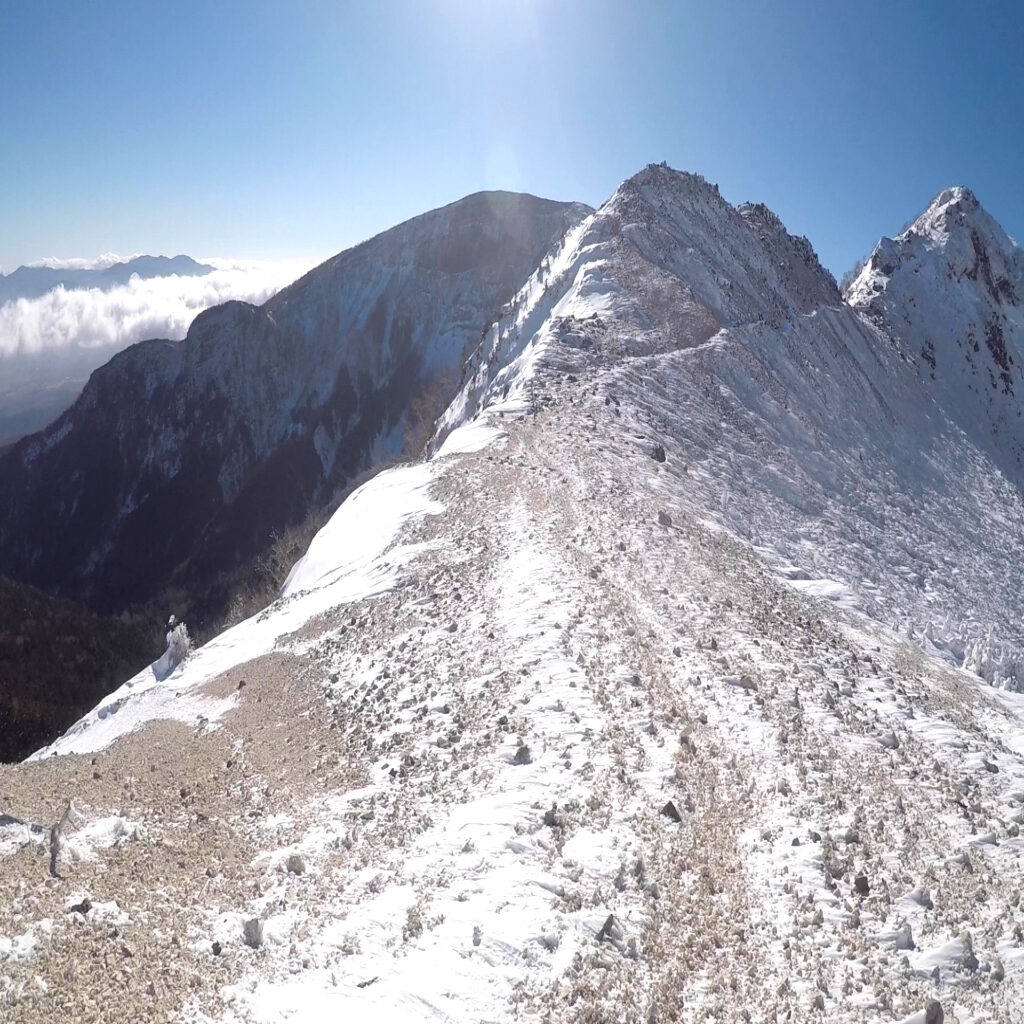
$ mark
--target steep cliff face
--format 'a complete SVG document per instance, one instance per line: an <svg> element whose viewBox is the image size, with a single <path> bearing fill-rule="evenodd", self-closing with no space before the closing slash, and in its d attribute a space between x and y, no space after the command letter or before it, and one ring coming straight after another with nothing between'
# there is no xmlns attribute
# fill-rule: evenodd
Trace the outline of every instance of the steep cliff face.
<svg viewBox="0 0 1024 1024"><path fill-rule="evenodd" d="M589 211L583 207L506 193L481 193L408 222L330 260L260 307L233 301L197 316L184 341L148 341L132 347L95 373L79 401L47 430L23 440L0 458L0 569L11 576L60 593L83 597L97 610L112 611L146 599L174 582L195 596L216 576L261 549L273 532L302 517L308 507L372 464L402 452L414 398L457 373L466 343L477 339L487 319L525 279L554 242Z"/></svg>

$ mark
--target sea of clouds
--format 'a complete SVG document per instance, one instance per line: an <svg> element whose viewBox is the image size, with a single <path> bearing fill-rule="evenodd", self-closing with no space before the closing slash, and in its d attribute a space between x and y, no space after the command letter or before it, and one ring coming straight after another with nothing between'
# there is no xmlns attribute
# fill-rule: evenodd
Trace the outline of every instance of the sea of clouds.
<svg viewBox="0 0 1024 1024"><path fill-rule="evenodd" d="M215 269L201 276L132 277L129 283L110 287L68 288L60 286L37 298L17 298L0 305L0 448L48 424L74 401L91 373L119 351L140 340L151 338L183 339L193 318L205 309L233 298L260 304L308 270L312 263L237 259L203 258L198 261ZM37 261L34 266L82 270L106 268L131 258L109 253L94 259L49 259Z"/></svg>
<svg viewBox="0 0 1024 1024"><path fill-rule="evenodd" d="M66 289L59 286L40 298L11 300L0 307L0 357L12 357L77 348L120 348L149 337L183 338L193 318L206 308L234 298L260 304L310 268L306 263L205 258L199 260L215 268L203 276L133 277L129 284L110 288ZM81 269L109 266L126 258L108 254L95 260L42 260L35 265Z"/></svg>

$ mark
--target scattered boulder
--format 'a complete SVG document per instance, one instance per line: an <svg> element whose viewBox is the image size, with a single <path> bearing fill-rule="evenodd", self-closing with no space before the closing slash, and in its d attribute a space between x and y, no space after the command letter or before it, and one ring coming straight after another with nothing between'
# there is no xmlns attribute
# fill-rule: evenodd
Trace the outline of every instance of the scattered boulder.
<svg viewBox="0 0 1024 1024"><path fill-rule="evenodd" d="M658 522L660 526L671 527L672 525L672 519L666 512L659 510L658 515Z"/></svg>
<svg viewBox="0 0 1024 1024"><path fill-rule="evenodd" d="M86 916L92 908L91 900L87 897L85 897L78 903L73 905L68 908L68 913L79 913Z"/></svg>
<svg viewBox="0 0 1024 1024"><path fill-rule="evenodd" d="M533 762L532 755L528 745L523 744L519 746L513 759L513 764L518 765L527 765Z"/></svg>
<svg viewBox="0 0 1024 1024"><path fill-rule="evenodd" d="M868 879L865 873L861 872L855 877L854 884L855 891L862 896L866 896L869 894L870 890Z"/></svg>
<svg viewBox="0 0 1024 1024"><path fill-rule="evenodd" d="M650 455L657 463L664 463L666 460L666 453L664 448L662 445L658 444L651 449Z"/></svg>
<svg viewBox="0 0 1024 1024"><path fill-rule="evenodd" d="M915 948L912 934L912 930L909 922L906 922L897 930L895 938L895 948L898 950L912 950Z"/></svg>
<svg viewBox="0 0 1024 1024"><path fill-rule="evenodd" d="M944 1013L941 1005L936 999L929 999L926 1003L924 1008L925 1018L925 1024L943 1024L944 1020Z"/></svg>
<svg viewBox="0 0 1024 1024"><path fill-rule="evenodd" d="M973 865L966 851L965 851L953 857L948 858L945 863L948 868L955 869L960 869L969 874L973 874Z"/></svg>
<svg viewBox="0 0 1024 1024"><path fill-rule="evenodd" d="M894 732L890 730L879 737L879 742L885 749L892 750L898 749L900 745L899 741Z"/></svg>
<svg viewBox="0 0 1024 1024"><path fill-rule="evenodd" d="M288 873L293 874L300 875L305 873L306 867L303 857L299 853L295 852L288 856L286 866Z"/></svg>
<svg viewBox="0 0 1024 1024"><path fill-rule="evenodd" d="M623 933L613 914L609 914L601 928L597 934L597 941L600 942L607 939L615 943L621 942L623 938Z"/></svg>
<svg viewBox="0 0 1024 1024"><path fill-rule="evenodd" d="M259 918L251 918L245 920L243 924L243 937L245 944L255 949L260 947L263 943L263 934L264 928L263 921Z"/></svg>
<svg viewBox="0 0 1024 1024"><path fill-rule="evenodd" d="M672 821L678 823L682 823L682 818L674 802L669 800L661 810L661 814L667 817Z"/></svg>
<svg viewBox="0 0 1024 1024"><path fill-rule="evenodd" d="M547 827L556 828L564 827L566 820L565 814L557 808L557 804L553 804L551 808L546 811L544 815L543 822Z"/></svg>
<svg viewBox="0 0 1024 1024"><path fill-rule="evenodd" d="M934 904L931 898L929 889L921 884L913 890L907 897L922 907L929 910L934 909Z"/></svg>

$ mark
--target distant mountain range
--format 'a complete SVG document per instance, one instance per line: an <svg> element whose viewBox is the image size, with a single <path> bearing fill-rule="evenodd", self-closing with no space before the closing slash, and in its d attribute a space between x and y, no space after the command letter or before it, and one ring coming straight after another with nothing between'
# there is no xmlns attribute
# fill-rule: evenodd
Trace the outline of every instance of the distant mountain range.
<svg viewBox="0 0 1024 1024"><path fill-rule="evenodd" d="M212 266L200 263L185 254L172 257L141 255L131 259L104 267L88 268L57 268L45 266L21 266L7 275L0 275L0 304L20 298L28 299L41 297L54 288L76 289L97 288L104 290L129 283L132 277L151 278L173 276L202 276L215 270Z"/></svg>

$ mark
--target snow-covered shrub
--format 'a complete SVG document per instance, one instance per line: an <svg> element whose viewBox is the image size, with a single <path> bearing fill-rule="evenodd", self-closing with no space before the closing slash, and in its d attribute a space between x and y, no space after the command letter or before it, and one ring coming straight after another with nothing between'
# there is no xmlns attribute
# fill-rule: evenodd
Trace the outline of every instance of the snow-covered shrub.
<svg viewBox="0 0 1024 1024"><path fill-rule="evenodd" d="M174 670L180 664L186 659L191 649L191 640L185 622L177 622L172 615L166 636L167 648L164 653L152 666L153 674L159 681L167 678Z"/></svg>

